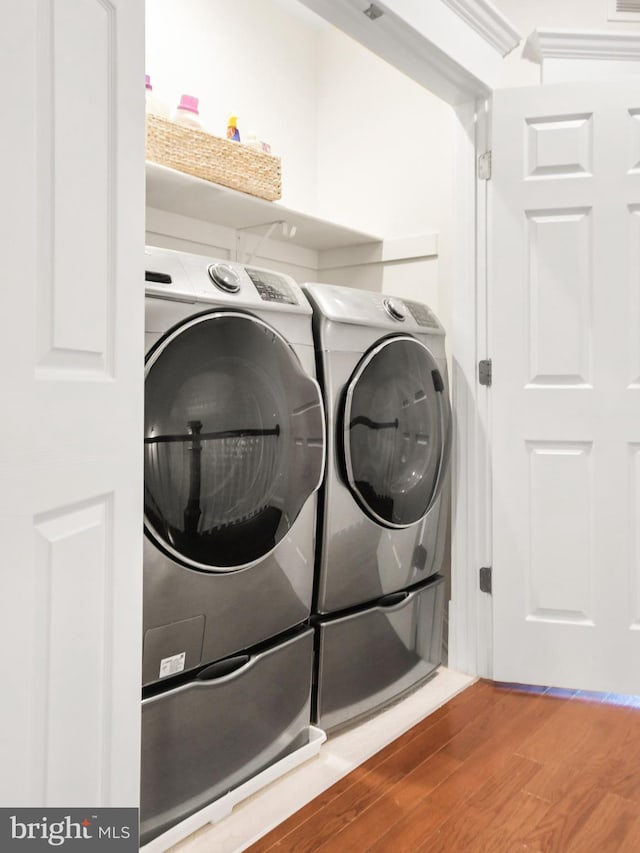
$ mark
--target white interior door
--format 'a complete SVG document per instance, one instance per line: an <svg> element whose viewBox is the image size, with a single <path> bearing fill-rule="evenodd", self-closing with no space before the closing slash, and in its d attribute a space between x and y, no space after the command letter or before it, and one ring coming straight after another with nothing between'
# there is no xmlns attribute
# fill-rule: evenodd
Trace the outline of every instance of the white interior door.
<svg viewBox="0 0 640 853"><path fill-rule="evenodd" d="M636 81L609 83L568 84L496 92L493 105L493 156L490 276L490 337L493 366L492 408L493 502L494 677L498 680L640 694L640 90Z"/></svg>
<svg viewBox="0 0 640 853"><path fill-rule="evenodd" d="M0 289L2 397L0 495L1 570L0 599L2 705L0 733L0 804L7 806L136 806L138 801L141 603L144 169L143 89L144 0L4 0L0 33L0 77L3 81L3 131L0 135L2 285Z"/></svg>

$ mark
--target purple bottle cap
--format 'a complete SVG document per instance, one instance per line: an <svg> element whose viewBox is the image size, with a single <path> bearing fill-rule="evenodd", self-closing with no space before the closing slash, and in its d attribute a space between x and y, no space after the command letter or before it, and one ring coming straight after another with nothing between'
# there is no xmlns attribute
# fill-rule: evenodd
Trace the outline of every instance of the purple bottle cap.
<svg viewBox="0 0 640 853"><path fill-rule="evenodd" d="M198 98L188 95L183 94L181 97L180 102L177 108L191 112L197 115L199 114L198 109Z"/></svg>
<svg viewBox="0 0 640 853"><path fill-rule="evenodd" d="M150 75L145 74L145 88L152 91L152 87L150 79Z"/></svg>

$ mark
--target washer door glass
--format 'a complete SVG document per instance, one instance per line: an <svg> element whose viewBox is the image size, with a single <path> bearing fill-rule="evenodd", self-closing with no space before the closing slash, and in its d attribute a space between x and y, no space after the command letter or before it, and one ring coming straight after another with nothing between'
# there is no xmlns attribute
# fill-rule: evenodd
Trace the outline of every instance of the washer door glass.
<svg viewBox="0 0 640 853"><path fill-rule="evenodd" d="M250 315L218 311L201 314L170 331L148 355L145 384L145 522L147 531L161 548L183 564L203 570L222 571L245 567L272 551L289 530L309 496L319 486L324 462L324 418L319 387L304 371L294 351L274 329Z"/></svg>
<svg viewBox="0 0 640 853"><path fill-rule="evenodd" d="M347 479L353 495L364 510L378 522L393 528L407 527L423 518L437 497L442 486L450 451L450 410L443 379L433 355L422 343L410 336L384 340L366 354L355 371L346 389L343 422L343 455Z"/></svg>

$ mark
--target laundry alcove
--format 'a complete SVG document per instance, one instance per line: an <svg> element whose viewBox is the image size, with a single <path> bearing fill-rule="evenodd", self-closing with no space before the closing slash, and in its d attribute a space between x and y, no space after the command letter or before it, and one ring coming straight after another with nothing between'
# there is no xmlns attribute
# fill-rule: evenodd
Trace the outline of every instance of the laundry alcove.
<svg viewBox="0 0 640 853"><path fill-rule="evenodd" d="M8 424L7 447L14 448L4 467L7 495L4 532L7 562L22 569L7 575L4 626L9 646L23 648L25 668L6 667L7 765L15 769L4 781L6 802L106 805L138 802L142 467L139 451L142 417L142 273L144 161L142 92L144 25L144 4L127 0L33 4L14 1L5 9L9 19L0 53L5 78L17 81L5 104L21 133L6 138L5 185L14 205L3 210L7 280L16 284L3 290L7 316L14 318L4 339L8 406L22 415ZM341 33L332 34L334 54L329 71L360 90L350 92L339 115L325 103L322 124L312 122L317 136L327 135L327 151L342 135L351 135L351 150L335 152L323 167L322 185L329 194L312 205L293 194L284 204L321 220L339 219L333 202L345 211L347 231L381 238L355 243L338 239L319 248L265 239L261 257L300 278L348 276L355 286L374 284L404 295L417 269L427 285L418 298L434 304L444 321L455 313L459 336L453 323L454 387L463 416L473 405L475 374L475 322L468 290L473 279L475 182L474 99L487 93L498 61L484 49L464 62L453 37L427 39L399 14L381 21L392 64L412 63L415 79L461 106L452 117L461 208L456 216L456 252L448 251L452 280L466 283L450 290L450 311L436 286L445 254L445 226L430 218L415 225L416 210L405 204L394 210L380 189L393 171L385 168L373 142L392 128L359 119L354 100L382 105L383 86L349 69L352 46ZM149 213L146 232L150 242L223 256L254 251L262 230L191 215L183 187L172 187ZM424 149L434 140L433 125L408 128L410 108L386 141ZM337 26L350 32L355 5L332 3ZM350 196L346 189L353 160L362 166L360 192ZM300 101L280 103L279 123L300 115ZM435 181L439 158L424 156ZM234 74L242 70L242 49L236 48ZM418 52L397 36L402 33L422 46ZM428 185L415 202L419 208L429 201ZM399 181L385 195L399 200ZM309 158L309 147L300 146L301 158ZM474 632L467 622L454 630ZM361 219L348 205L360 205Z"/></svg>

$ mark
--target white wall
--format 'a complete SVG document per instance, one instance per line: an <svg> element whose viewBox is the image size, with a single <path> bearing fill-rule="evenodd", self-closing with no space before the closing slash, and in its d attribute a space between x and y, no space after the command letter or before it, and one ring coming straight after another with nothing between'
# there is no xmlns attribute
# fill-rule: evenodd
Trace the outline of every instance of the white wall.
<svg viewBox="0 0 640 853"><path fill-rule="evenodd" d="M272 153L282 158L283 204L313 213L316 202L316 30L301 17L292 15L278 2L270 0L146 0L146 72L151 75L154 92L173 109L184 92L200 98L200 116L206 131L225 137L227 116L232 111L238 115L238 125L241 135L253 130L272 146Z"/></svg>
<svg viewBox="0 0 640 853"><path fill-rule="evenodd" d="M393 263L380 268L326 271L325 280L384 290L389 293L425 301L441 314L439 292L449 288L448 238L451 218L453 164L453 115L450 107L393 67L335 28L329 27L319 33L318 109L318 212L323 217L348 223L362 230L389 238L403 237L434 232L439 234L440 257Z"/></svg>
<svg viewBox="0 0 640 853"><path fill-rule="evenodd" d="M451 108L343 33L331 27L319 33L318 114L318 212L328 219L345 220L357 228L390 238L438 230L443 208L450 205L453 125Z"/></svg>
<svg viewBox="0 0 640 853"><path fill-rule="evenodd" d="M504 61L501 85L505 87L513 86L534 85L540 82L540 66L523 58L522 55L526 40L534 29L562 29L574 31L631 32L640 30L640 23L633 23L607 20L607 0L536 0L536 2L523 2L523 0L493 0L495 5L510 21L522 36L522 42Z"/></svg>

